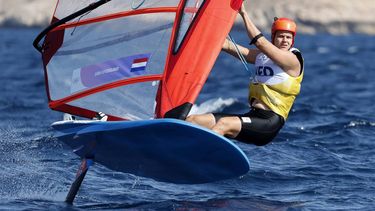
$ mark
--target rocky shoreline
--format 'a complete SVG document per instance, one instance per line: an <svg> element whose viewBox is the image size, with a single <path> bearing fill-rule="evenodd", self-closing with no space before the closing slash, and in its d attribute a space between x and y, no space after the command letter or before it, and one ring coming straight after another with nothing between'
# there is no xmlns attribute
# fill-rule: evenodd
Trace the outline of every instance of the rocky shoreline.
<svg viewBox="0 0 375 211"><path fill-rule="evenodd" d="M356 1L350 0L336 0L332 1L328 0L283 0L275 1L253 0L248 0L246 4L246 8L256 24L261 28L269 28L274 16L285 16L296 20L300 32L313 34L314 33L347 34L350 33L359 33L375 35L375 4L373 0L360 0Z"/></svg>
<svg viewBox="0 0 375 211"><path fill-rule="evenodd" d="M337 0L333 1L325 0L283 0L275 1L253 0L247 0L246 7L250 16L260 29L264 30L268 30L272 21L274 16L282 17L283 16L295 19L298 24L299 32L308 34L321 33L340 34L357 33L375 35L375 3L371 0L360 0L356 1L350 0ZM0 26L5 27L42 27L48 25L53 11L56 0L0 0ZM240 24L241 19L237 19L237 24Z"/></svg>

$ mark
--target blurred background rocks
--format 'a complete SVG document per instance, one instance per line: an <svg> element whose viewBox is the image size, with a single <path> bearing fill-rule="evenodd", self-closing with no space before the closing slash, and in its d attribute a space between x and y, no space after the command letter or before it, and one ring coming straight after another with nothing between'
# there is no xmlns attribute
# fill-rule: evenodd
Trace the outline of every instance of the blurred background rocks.
<svg viewBox="0 0 375 211"><path fill-rule="evenodd" d="M259 28L263 31L269 30L274 17L288 17L297 21L299 32L310 34L319 33L339 34L358 33L375 35L375 4L374 0L303 0L279 0L275 1L269 0L246 0L246 7L250 16ZM5 27L43 27L47 25L51 19L54 9L57 0L0 0L0 26ZM238 17L236 25L241 26L241 21Z"/></svg>

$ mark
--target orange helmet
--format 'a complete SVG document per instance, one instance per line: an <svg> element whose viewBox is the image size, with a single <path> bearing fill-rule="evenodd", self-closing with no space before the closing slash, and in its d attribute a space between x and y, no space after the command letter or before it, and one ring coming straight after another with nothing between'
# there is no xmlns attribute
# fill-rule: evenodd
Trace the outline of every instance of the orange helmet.
<svg viewBox="0 0 375 211"><path fill-rule="evenodd" d="M293 41L292 46L294 43L294 38L296 34L297 27L295 22L293 20L286 18L279 18L275 17L272 26L272 32L271 30L272 36L272 43L274 40L274 38L276 31L281 31L279 30L287 31L291 32L293 35Z"/></svg>

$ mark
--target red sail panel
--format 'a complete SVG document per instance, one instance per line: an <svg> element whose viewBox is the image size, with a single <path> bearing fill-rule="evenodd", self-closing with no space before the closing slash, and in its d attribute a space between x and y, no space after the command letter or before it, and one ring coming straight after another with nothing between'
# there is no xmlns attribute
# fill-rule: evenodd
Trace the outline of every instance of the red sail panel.
<svg viewBox="0 0 375 211"><path fill-rule="evenodd" d="M238 10L242 4L242 0L206 0L197 13L189 29L183 39L179 47L172 45L169 51L170 53L162 81L162 85L158 97L157 117L166 117L166 113L171 111L171 110L184 104L193 104L202 88L221 50L222 45L234 22ZM175 31L174 43L178 44L178 35Z"/></svg>

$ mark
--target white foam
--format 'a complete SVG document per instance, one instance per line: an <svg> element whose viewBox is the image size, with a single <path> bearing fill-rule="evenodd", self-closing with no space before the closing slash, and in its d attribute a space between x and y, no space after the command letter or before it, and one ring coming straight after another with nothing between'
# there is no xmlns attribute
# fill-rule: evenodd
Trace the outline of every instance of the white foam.
<svg viewBox="0 0 375 211"><path fill-rule="evenodd" d="M202 114L206 113L219 112L224 108L229 106L235 103L237 100L233 98L224 99L220 98L214 98L216 99L211 99L206 101L199 105L194 104L189 114L189 115L194 114Z"/></svg>
<svg viewBox="0 0 375 211"><path fill-rule="evenodd" d="M22 0L0 0L0 26L4 25L7 26L25 26L29 27L36 26L46 26L50 22L52 15L54 11L57 0L26 0L28 1Z"/></svg>

